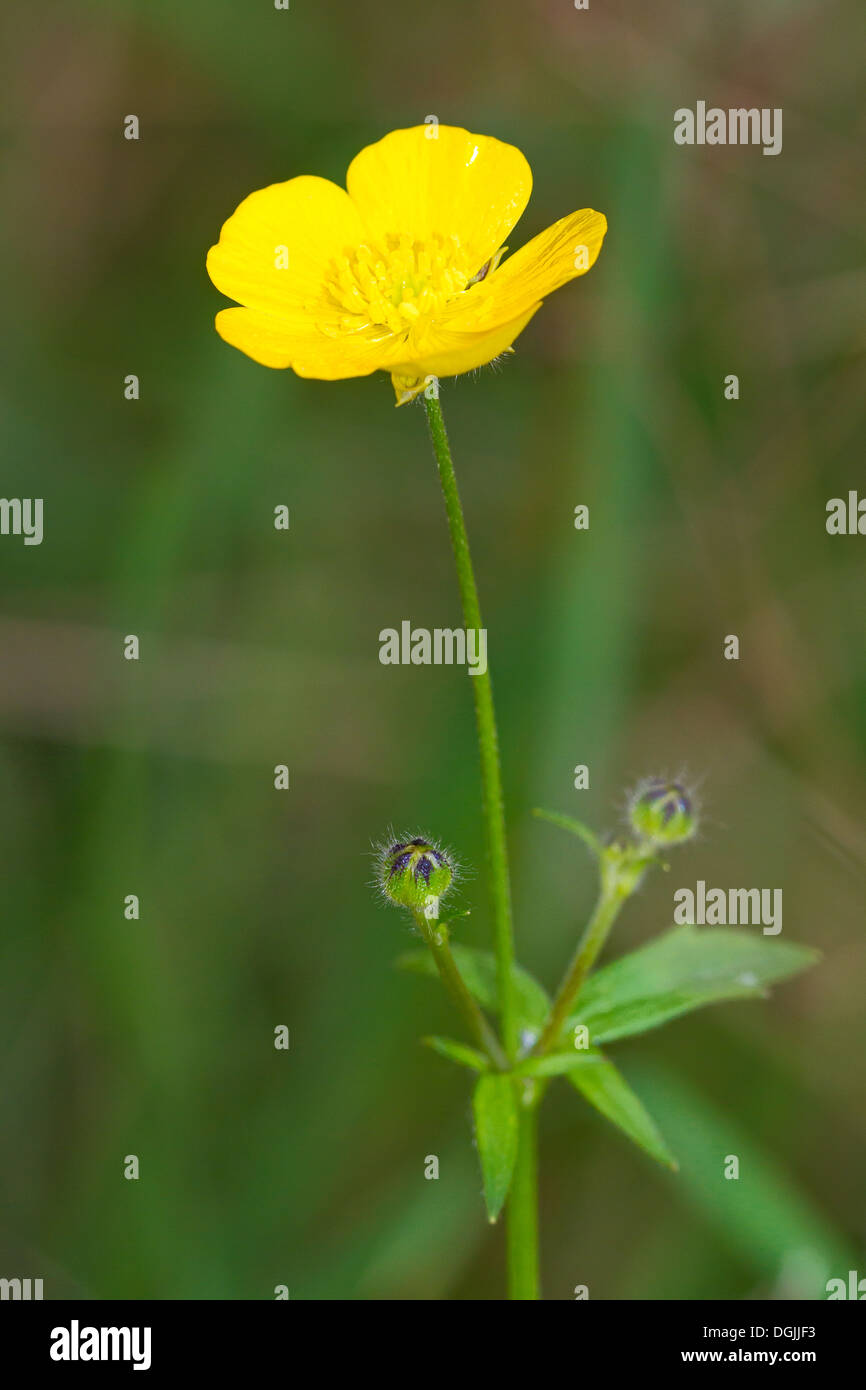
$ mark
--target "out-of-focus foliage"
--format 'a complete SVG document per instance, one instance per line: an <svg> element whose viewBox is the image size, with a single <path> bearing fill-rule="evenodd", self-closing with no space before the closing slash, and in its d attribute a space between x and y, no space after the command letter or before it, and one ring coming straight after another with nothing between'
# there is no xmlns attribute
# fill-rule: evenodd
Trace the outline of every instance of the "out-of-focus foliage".
<svg viewBox="0 0 866 1390"><path fill-rule="evenodd" d="M363 143L429 115L516 142L532 163L536 190L512 246L579 206L603 209L611 230L596 269L549 301L500 368L442 388L481 584L501 727L520 959L550 989L591 904L595 874L585 852L528 815L539 802L602 825L636 777L687 768L704 781L704 832L628 906L606 960L668 928L677 885L783 887L784 938L820 947L825 960L763 1003L731 1002L618 1046L617 1058L682 1164L665 1175L560 1085L543 1117L542 1230L546 1296L614 1297L815 1296L863 1254L866 713L863 626L864 539L826 536L824 504L862 479L864 266L862 55L855 0L712 4L437 3L352 5L92 0L89 5L3 9L3 496L45 498L44 544L0 537L2 935L0 939L0 1274L45 1277L46 1297L269 1298L280 1283L296 1298L481 1298L501 1295L501 1230L489 1231L471 1142L470 1077L418 1045L419 1034L456 1031L446 1000L391 962L414 941L369 890L369 847L388 824L444 837L465 859L458 943L489 946L470 689L460 669L381 667L377 633L406 619L430 628L460 621L445 524L420 408L395 409L386 377L327 386L259 368L218 340L203 259L223 220L250 190L304 171L338 179ZM672 110L697 101L784 109L784 149L675 147ZM141 637L140 662L120 659L125 634ZM274 764L291 767L291 791L273 790ZM721 659L728 633L740 635L740 662ZM740 1154L743 1179L722 1178L727 1154ZM126 374L140 375L141 400L123 400ZM122 139L126 114L139 115L141 140ZM276 505L291 507L290 531L273 530ZM578 763L590 765L590 790L572 790ZM124 920L123 899L140 895L141 920ZM740 400L723 399L726 374L740 375ZM573 529L577 504L590 505L590 530ZM140 1181L122 1178L129 1153L140 1156ZM288 1053L272 1046L279 1023L291 1029Z"/></svg>

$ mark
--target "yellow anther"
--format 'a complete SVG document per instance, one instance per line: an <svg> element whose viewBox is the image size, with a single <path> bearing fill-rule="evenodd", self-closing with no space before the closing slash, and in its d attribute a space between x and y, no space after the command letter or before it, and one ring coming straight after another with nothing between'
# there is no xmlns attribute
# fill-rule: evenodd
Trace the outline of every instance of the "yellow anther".
<svg viewBox="0 0 866 1390"><path fill-rule="evenodd" d="M451 300L466 290L472 272L465 264L458 238L436 236L428 242L414 241L404 233L388 235L378 244L362 243L335 263L326 286L327 294L334 306L349 312L338 320L345 330L357 331L370 326L378 326L392 333L406 335L424 319L435 315Z"/></svg>

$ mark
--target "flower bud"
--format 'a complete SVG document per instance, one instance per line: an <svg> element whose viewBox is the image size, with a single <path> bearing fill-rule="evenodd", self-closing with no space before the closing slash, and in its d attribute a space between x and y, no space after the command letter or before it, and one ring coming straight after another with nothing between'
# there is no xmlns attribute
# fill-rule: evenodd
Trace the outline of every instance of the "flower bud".
<svg viewBox="0 0 866 1390"><path fill-rule="evenodd" d="M629 801L629 819L633 829L640 839L654 846L671 846L689 840L696 831L698 819L691 795L681 783L649 778L638 786Z"/></svg>
<svg viewBox="0 0 866 1390"><path fill-rule="evenodd" d="M408 841L395 843L383 851L381 862L381 879L383 891L388 899L397 905L435 918L439 899L449 890L453 876L452 869L442 851L424 839L418 837Z"/></svg>

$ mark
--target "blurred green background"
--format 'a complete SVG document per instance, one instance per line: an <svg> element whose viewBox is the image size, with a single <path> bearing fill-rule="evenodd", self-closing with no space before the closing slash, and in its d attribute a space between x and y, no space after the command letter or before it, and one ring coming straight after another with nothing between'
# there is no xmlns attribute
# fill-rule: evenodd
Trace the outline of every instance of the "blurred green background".
<svg viewBox="0 0 866 1390"><path fill-rule="evenodd" d="M422 409L396 409L386 376L328 385L261 368L218 340L204 257L226 217L250 190L306 171L339 180L362 145L429 115L519 144L532 164L536 190L511 247L579 206L603 209L611 229L597 268L548 302L501 368L445 384L442 393L478 567L500 719L520 959L553 987L592 901L593 872L579 845L528 814L539 802L604 827L616 823L625 787L643 774L687 769L703 786L704 833L628 907L607 959L669 926L676 886L783 886L785 938L819 945L825 961L763 1003L724 1005L618 1047L615 1055L683 1162L679 1177L663 1174L560 1083L542 1116L542 1244L545 1296L568 1299L582 1282L593 1298L822 1297L826 1278L866 1267L864 1062L866 705L864 539L826 536L825 503L862 479L864 306L863 25L857 0L612 3L339 3L97 2L3 9L3 495L45 498L45 543L0 537L2 936L0 970L0 1275L44 1277L46 1297L269 1298L280 1283L297 1299L500 1298L503 1232L487 1227L470 1133L467 1078L417 1045L421 1033L460 1031L435 985L392 969L410 933L370 892L370 846L389 826L441 836L468 864L460 941L486 946L489 930L470 687L459 669L381 667L381 627L455 625L459 600ZM784 149L675 147L673 110L697 102L784 108ZM740 1154L741 1183L721 1181L723 1156ZM140 635L141 661L122 660L124 634ZM740 662L721 659L725 634L740 635ZM125 894L140 894L141 921L123 919ZM273 766L290 766L291 791L273 790ZM591 505L590 531L572 529L577 503ZM575 764L590 764L590 790L572 789ZM291 531L272 529L277 504L291 506ZM741 400L723 399L723 377L740 375ZM140 141L121 138L126 114L140 116ZM140 375L141 400L123 400L126 374ZM440 1181L423 1180L425 1155L440 1156ZM291 1051L273 1050L278 1023L291 1028ZM122 1177L128 1153L140 1157L140 1181Z"/></svg>

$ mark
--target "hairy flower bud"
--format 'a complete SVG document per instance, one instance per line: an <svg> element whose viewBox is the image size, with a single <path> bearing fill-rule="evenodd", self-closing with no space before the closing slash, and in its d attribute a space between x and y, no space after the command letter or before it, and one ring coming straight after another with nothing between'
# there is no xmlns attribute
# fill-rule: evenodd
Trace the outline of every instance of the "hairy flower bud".
<svg viewBox="0 0 866 1390"><path fill-rule="evenodd" d="M632 828L640 839L655 847L672 846L690 839L696 831L698 819L691 794L681 783L649 778L638 786L629 801L629 818Z"/></svg>
<svg viewBox="0 0 866 1390"><path fill-rule="evenodd" d="M386 897L395 904L429 916L435 916L440 898L448 891L453 879L452 867L441 850L423 838L417 837L407 841L395 843L384 849L381 858L381 884Z"/></svg>

